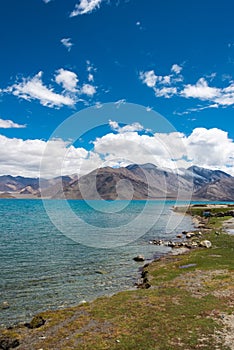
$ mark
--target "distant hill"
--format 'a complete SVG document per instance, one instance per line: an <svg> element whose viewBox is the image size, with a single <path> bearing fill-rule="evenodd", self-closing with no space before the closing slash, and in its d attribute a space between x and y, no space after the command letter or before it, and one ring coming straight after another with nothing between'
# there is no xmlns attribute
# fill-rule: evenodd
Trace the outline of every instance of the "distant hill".
<svg viewBox="0 0 234 350"><path fill-rule="evenodd" d="M74 179L70 176L58 177L48 180L43 178L40 183L39 178L28 178L20 176L14 177L10 175L4 175L0 177L0 193L2 198L12 198L19 197L21 198L34 197L36 198L41 196L40 189L40 185L42 185L44 189L47 189L49 194L50 192L51 194L57 193L59 187L57 185L62 181L63 184L67 184ZM57 190L56 187L57 186Z"/></svg>
<svg viewBox="0 0 234 350"><path fill-rule="evenodd" d="M180 199L213 200L234 201L234 177L224 172L202 168L197 166L193 166L187 169L178 169L176 173L172 170L162 169L152 164L147 163L142 165L132 164L126 167L116 168L106 167L98 169L87 174L78 179L76 176L69 176L57 177L53 179L39 181L39 178L26 178L19 176L15 177L7 175L0 177L0 197L37 198L41 196L40 183L43 187L42 196L47 198L88 199L103 199L107 200L124 199Z"/></svg>
<svg viewBox="0 0 234 350"><path fill-rule="evenodd" d="M201 188L194 193L194 197L199 198L203 198L209 200L230 201L234 201L234 177L230 177L228 178L223 178L212 182L202 186Z"/></svg>
<svg viewBox="0 0 234 350"><path fill-rule="evenodd" d="M107 200L122 199L165 199L178 199L223 200L234 200L233 185L234 178L224 172L220 171L206 169L194 166L187 169L181 169L176 173L172 171L161 169L152 164L145 164L141 165L133 164L123 168L119 168L115 169L108 167L98 169L64 186L63 190L55 194L54 198L84 199L103 199Z"/></svg>

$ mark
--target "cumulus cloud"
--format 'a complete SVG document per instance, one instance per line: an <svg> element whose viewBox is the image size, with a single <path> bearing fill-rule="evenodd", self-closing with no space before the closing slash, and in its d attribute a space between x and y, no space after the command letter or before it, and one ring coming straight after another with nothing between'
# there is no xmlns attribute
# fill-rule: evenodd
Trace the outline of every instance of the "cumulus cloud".
<svg viewBox="0 0 234 350"><path fill-rule="evenodd" d="M173 64L171 68L171 72L178 74L180 74L183 68L184 67L182 67L177 64Z"/></svg>
<svg viewBox="0 0 234 350"><path fill-rule="evenodd" d="M19 80L14 84L4 89L0 90L2 94L6 93L11 94L19 98L24 100L31 101L35 100L40 102L41 105L52 108L60 108L64 106L70 107L74 107L77 102L82 102L85 104L89 103L83 99L78 98L81 95L86 95L90 99L95 95L97 91L97 87L91 84L94 82L94 78L93 74L89 73L88 79L89 83L83 83L79 84L79 80L78 76L75 72L61 68L56 71L54 75L54 79L51 79L51 83L48 87L42 80L43 73L41 70L39 73L32 77L23 78ZM51 85L55 83L60 84L60 90L63 89L61 92L56 92L54 87ZM58 89L58 86L55 88Z"/></svg>
<svg viewBox="0 0 234 350"><path fill-rule="evenodd" d="M88 14L92 12L96 9L98 9L103 1L104 0L79 0L81 1L77 4L75 6L74 10L71 12L70 17L74 17L80 15Z"/></svg>
<svg viewBox="0 0 234 350"><path fill-rule="evenodd" d="M144 128L141 124L137 122L132 124L122 126L122 128L117 122L110 120L109 119L109 124L112 130L117 131L119 133L132 132L136 131L140 131L144 130Z"/></svg>
<svg viewBox="0 0 234 350"><path fill-rule="evenodd" d="M183 68L176 64L174 64L171 69L171 74L163 76L161 75L157 75L154 70L144 72L140 72L140 80L149 87L153 89L156 97L160 97L171 98L172 96L177 94L178 90L176 86L177 83L182 81L183 79L182 75L180 75L180 73L182 69Z"/></svg>
<svg viewBox="0 0 234 350"><path fill-rule="evenodd" d="M222 170L234 175L234 144L233 140L229 138L227 132L216 128L211 129L201 128L196 128L189 136L179 132L147 134L142 132L143 126L138 123L134 123L130 125L120 126L116 121L109 121L110 125L114 131L93 140L93 150L87 150L81 147L77 148L60 139L48 141L38 140L25 140L6 137L0 134L0 162L1 164L0 175L7 174L34 177L39 176L40 164L46 148L49 146L49 150L43 158L44 170L41 175L44 177L53 177L61 175L72 174L78 173L82 175L100 167L109 165L113 166L126 165L133 163L143 164L148 162L156 165L162 168L172 169L187 168L194 164L206 168Z"/></svg>
<svg viewBox="0 0 234 350"><path fill-rule="evenodd" d="M199 128L194 129L192 133L187 136L183 133L177 132L173 132L168 134L164 133L156 133L152 135L139 134L137 131L138 127L134 128L134 124L129 126L124 131L115 121L110 121L110 127L119 133L110 133L94 141L94 150L107 160L112 161L115 159L122 159L129 160L129 163L152 163L160 167L173 169L182 167L187 168L194 164L205 168L218 169L234 174L234 161L233 157L234 151L234 142L228 136L227 132L215 128L211 129Z"/></svg>
<svg viewBox="0 0 234 350"><path fill-rule="evenodd" d="M184 84L183 82L184 78L181 73L182 67L176 64L171 67L171 74L163 76L161 75L157 75L154 70L147 71L141 72L139 77L143 84L150 88L154 91L156 97L170 98L174 96L177 96L189 99L193 98L203 102L205 104L196 108L190 109L184 113L191 111L199 111L208 108L213 108L233 106L234 104L234 84L232 80L230 81L228 86L222 88L214 86L210 86L209 82L206 80L209 79L212 83L217 74L215 72L206 78L202 77L194 84Z"/></svg>
<svg viewBox="0 0 234 350"><path fill-rule="evenodd" d="M11 93L17 97L28 101L37 100L44 106L51 107L74 106L76 101L75 99L67 95L54 92L53 88L49 88L42 83L42 78L43 72L40 72L32 78L23 78L21 82L14 84L6 89L5 88L5 92Z"/></svg>
<svg viewBox="0 0 234 350"><path fill-rule="evenodd" d="M219 168L223 169L226 167L234 167L234 161L233 157L234 153L234 144L233 140L229 139L228 133L222 130L216 128L210 129L200 128L196 128L192 133L187 139L187 143L188 155L191 160L197 165L204 166L210 168Z"/></svg>
<svg viewBox="0 0 234 350"><path fill-rule="evenodd" d="M25 125L21 125L16 123L11 120L8 120L0 119L0 128L6 129L11 128L24 128L27 126Z"/></svg>
<svg viewBox="0 0 234 350"><path fill-rule="evenodd" d="M60 139L57 139L49 141L45 141L36 139L32 140L31 139L25 140L14 138L8 138L0 134L0 161L1 165L0 174L2 175L9 174L15 176L19 175L29 177L40 177L40 167L42 158L47 147L49 146L49 155L47 151L47 155L46 160L44 157L44 164L42 177L54 177L62 175L78 173L77 172L80 166L83 165L83 161L88 163L84 167L85 171L92 171L95 167L100 165L101 161L97 155L94 157L93 155L83 148L75 148L75 147ZM63 165L62 170L60 166L61 162ZM94 158L96 162L94 166Z"/></svg>
<svg viewBox="0 0 234 350"><path fill-rule="evenodd" d="M140 72L140 78L143 82L145 84L149 87L151 88L155 87L157 80L157 76L155 74L154 70L150 70L152 71Z"/></svg>
<svg viewBox="0 0 234 350"><path fill-rule="evenodd" d="M163 87L159 89L155 89L154 92L155 90L155 94L158 98L159 97L171 98L172 96L177 94L177 88L175 87Z"/></svg>
<svg viewBox="0 0 234 350"><path fill-rule="evenodd" d="M203 100L212 100L220 96L220 89L212 87L209 87L207 82L204 78L200 78L196 84L194 85L189 84L185 86L185 87L181 93L184 97L188 98L192 97L193 98L197 98Z"/></svg>
<svg viewBox="0 0 234 350"><path fill-rule="evenodd" d="M66 49L67 47L67 49L69 52L74 44L71 42L71 38L64 38L60 40L62 41L61 42Z"/></svg>
<svg viewBox="0 0 234 350"><path fill-rule="evenodd" d="M56 75L55 78L56 83L63 86L64 90L66 90L72 92L76 92L77 90L77 85L79 80L77 74L71 71L70 71L62 68L58 70Z"/></svg>
<svg viewBox="0 0 234 350"><path fill-rule="evenodd" d="M96 87L90 84L84 84L81 89L80 92L80 93L88 96L91 97L96 93Z"/></svg>

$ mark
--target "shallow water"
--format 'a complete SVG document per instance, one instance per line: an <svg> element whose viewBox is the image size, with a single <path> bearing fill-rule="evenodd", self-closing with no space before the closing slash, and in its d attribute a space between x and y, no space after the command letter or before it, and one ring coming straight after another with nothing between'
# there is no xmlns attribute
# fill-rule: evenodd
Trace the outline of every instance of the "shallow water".
<svg viewBox="0 0 234 350"><path fill-rule="evenodd" d="M103 294L111 294L121 290L132 288L138 277L140 264L133 261L133 257L139 254L143 254L149 259L167 252L168 248L155 246L148 243L152 239L174 239L179 232L192 229L192 223L190 217L177 214L171 211L174 202L170 201L165 203L151 201L148 209L136 224L134 220L144 211L145 201L135 201L126 206L125 203L118 202L109 212L103 207L103 203L95 203L95 209L91 208L82 201L70 201L69 204L74 214L82 221L89 224L85 226L68 225L66 221L70 216L66 214L63 218L62 201L49 201L50 212L68 226L70 236L75 237L75 241L60 232L51 222L41 200L0 200L0 305L6 301L11 305L8 309L0 309L0 324L9 324L29 320L32 315L42 310L58 308L77 304L83 300L89 301ZM109 233L104 236L108 240L109 248L103 248L105 242L101 241L102 230Z"/></svg>

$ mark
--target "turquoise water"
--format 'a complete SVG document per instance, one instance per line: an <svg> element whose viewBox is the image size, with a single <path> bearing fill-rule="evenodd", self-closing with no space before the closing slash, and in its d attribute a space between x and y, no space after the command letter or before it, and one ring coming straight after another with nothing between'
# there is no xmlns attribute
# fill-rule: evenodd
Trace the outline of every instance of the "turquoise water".
<svg viewBox="0 0 234 350"><path fill-rule="evenodd" d="M148 209L140 218L145 206L145 201L134 201L127 205L123 202L112 203L110 213L102 203L95 202L92 208L83 201L68 201L72 211L79 219L77 226L74 222L69 226L70 217L66 212L63 218L63 201L56 200L48 202L50 215L59 219L68 226L70 238L74 236L74 241L62 233L53 225L48 216L41 200L0 200L0 305L6 301L11 305L8 309L0 309L0 324L6 325L29 320L35 313L48 309L60 308L77 304L83 300L89 301L101 295L114 293L121 290L132 288L139 277L139 269L142 265L133 261L133 257L139 254L144 254L149 260L166 252L169 248L150 245L148 240L161 238L166 239L174 239L180 231L192 229L191 219L172 212L171 208L175 202L150 202ZM111 247L104 249L105 243L104 238L111 243ZM89 224L84 226L80 225L80 221ZM105 237L101 235L102 230L106 232ZM113 238L117 231L118 237ZM134 221L139 217L140 221ZM100 274L100 270L106 273Z"/></svg>

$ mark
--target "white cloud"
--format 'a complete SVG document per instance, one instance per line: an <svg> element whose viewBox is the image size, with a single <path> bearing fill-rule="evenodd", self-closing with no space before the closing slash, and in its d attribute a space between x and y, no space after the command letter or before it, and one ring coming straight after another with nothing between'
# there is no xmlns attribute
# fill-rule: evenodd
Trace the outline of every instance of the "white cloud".
<svg viewBox="0 0 234 350"><path fill-rule="evenodd" d="M232 168L232 172L234 176L234 161L233 157L234 153L234 144L233 140L229 139L228 133L222 130L216 128L210 129L200 128L196 128L192 133L187 139L187 143L188 155L194 164L210 168L215 168L228 170L227 166Z"/></svg>
<svg viewBox="0 0 234 350"><path fill-rule="evenodd" d="M90 97L91 97L96 93L96 89L93 85L89 84L84 84L81 89L80 92L82 94L84 94Z"/></svg>
<svg viewBox="0 0 234 350"><path fill-rule="evenodd" d="M172 68L171 69L172 72L178 74L180 74L183 68L184 67L182 67L177 64L173 64Z"/></svg>
<svg viewBox="0 0 234 350"><path fill-rule="evenodd" d="M94 78L93 74L89 73L88 76L88 81L90 82L94 82Z"/></svg>
<svg viewBox="0 0 234 350"><path fill-rule="evenodd" d="M156 75L155 71L154 70L143 72L140 73L140 78L144 84L146 84L148 87L153 88L156 97L158 97L171 98L173 95L177 95L178 91L177 87L175 85L183 80L183 78L180 74L182 67L179 66L175 64L171 67L172 74L163 76L161 75Z"/></svg>
<svg viewBox="0 0 234 350"><path fill-rule="evenodd" d="M0 162L1 164L0 175L4 175L7 174L15 176L19 175L27 177L39 177L41 161L46 148L49 144L49 151L46 158L44 158L44 170L41 177L54 177L62 175L77 173L79 167L84 166L87 172L93 170L95 167L100 165L101 161L98 155L94 156L83 148L76 148L73 146L69 146L64 140L57 139L46 142L46 141L36 139L32 140L25 140L14 138L8 138L0 134ZM94 158L96 162L94 166ZM61 162L63 166L61 170ZM86 161L88 163L83 165Z"/></svg>
<svg viewBox="0 0 234 350"><path fill-rule="evenodd" d="M136 122L132 124L126 125L122 127L116 122L111 120L109 120L109 124L112 129L113 130L118 132L119 133L131 132L140 131L144 130L144 128L140 123Z"/></svg>
<svg viewBox="0 0 234 350"><path fill-rule="evenodd" d="M152 71L141 72L140 74L140 78L143 82L145 84L149 87L151 88L155 87L157 80L158 79L156 75L155 74L154 70L150 70Z"/></svg>
<svg viewBox="0 0 234 350"><path fill-rule="evenodd" d="M12 128L24 128L27 126L25 125L21 125L16 123L11 120L6 120L0 119L0 128L5 128L3 129Z"/></svg>
<svg viewBox="0 0 234 350"><path fill-rule="evenodd" d="M71 42L71 38L63 38L62 40L61 38L61 43L62 43L64 47L66 47L69 52L74 44Z"/></svg>
<svg viewBox="0 0 234 350"><path fill-rule="evenodd" d="M21 99L29 101L37 100L44 106L52 108L59 108L65 106L70 107L74 107L77 102L82 102L85 104L89 103L80 97L80 95L85 95L90 98L94 96L97 91L97 87L91 84L94 80L93 76L90 72L88 77L89 83L83 83L79 85L79 81L78 76L75 72L61 68L55 72L54 79L51 79L52 84L56 83L62 87L63 91L59 92L55 92L55 89L52 85L46 86L42 80L43 72L40 72L33 77L23 78L11 86L1 90L0 91L2 94L5 93L11 94Z"/></svg>
<svg viewBox="0 0 234 350"><path fill-rule="evenodd" d="M175 87L164 87L160 89L155 89L154 92L155 90L155 94L158 98L159 97L171 98L172 96L177 94L177 88Z"/></svg>
<svg viewBox="0 0 234 350"><path fill-rule="evenodd" d="M40 140L25 140L6 137L0 134L0 162L1 164L0 175L7 174L34 177L39 176L40 165L45 149L49 146L49 150L44 157L44 170L42 174L43 177L53 177L61 175L77 173L80 168L82 174L87 173L99 167L109 164L113 165L136 163L141 164L149 162L164 168L175 169L180 166L186 168L194 164L206 168L223 170L234 175L234 142L228 136L227 132L216 128L211 129L197 128L188 136L182 133L174 132L168 134L162 133L156 133L153 135L139 134L144 126L136 123L122 127L115 121L110 121L110 125L117 133L109 133L93 141L94 148L91 152L83 148L77 148L60 139L52 140L48 142Z"/></svg>
<svg viewBox="0 0 234 350"><path fill-rule="evenodd" d="M213 73L209 76L205 77L201 77L195 84L183 84L184 77L180 74L183 68L175 63L171 68L172 74L167 75L163 76L161 75L157 75L154 70L147 71L141 72L139 77L141 81L154 91L156 97L170 98L174 96L178 96L183 97L187 99L191 99L191 98L199 100L207 104L197 107L191 108L184 112L176 114L187 114L191 111L200 111L204 109L211 108L234 106L234 85L233 80L229 81L229 85L223 88L212 86L209 85L207 78L212 83L217 74Z"/></svg>
<svg viewBox="0 0 234 350"><path fill-rule="evenodd" d="M71 71L65 70L62 68L57 71L57 75L55 76L55 80L57 84L62 85L63 88L68 91L72 92L76 92L77 90L77 85L79 80L76 73L75 73Z"/></svg>
<svg viewBox="0 0 234 350"><path fill-rule="evenodd" d="M92 12L96 9L99 8L103 0L80 0L80 2L79 3L75 5L75 9L71 12L70 17L74 17L80 15L88 14Z"/></svg>
<svg viewBox="0 0 234 350"><path fill-rule="evenodd" d="M75 99L67 95L55 93L52 88L49 88L44 85L42 81L42 77L43 73L40 72L32 78L23 78L21 82L13 85L4 90L6 92L11 93L15 96L22 99L29 101L33 100L37 100L44 106L51 107L74 106L76 101Z"/></svg>
<svg viewBox="0 0 234 350"><path fill-rule="evenodd" d="M52 0L43 0L43 2L47 4L48 3Z"/></svg>
<svg viewBox="0 0 234 350"><path fill-rule="evenodd" d="M234 144L233 140L229 139L227 133L219 129L213 129L197 128L188 136L182 133L176 132L167 134L163 133L156 133L153 135L139 135L136 128L131 128L129 124L129 130L123 131L116 122L111 121L110 125L118 134L110 133L94 141L94 151L102 155L106 161L112 161L122 159L126 162L142 164L147 162L152 163L160 167L171 168L182 167L187 168L194 164L205 168L218 169L225 171L234 175Z"/></svg>
<svg viewBox="0 0 234 350"><path fill-rule="evenodd" d="M180 93L185 97L188 98L192 97L193 98L197 98L203 100L214 100L214 98L216 98L220 96L220 89L212 87L209 87L207 82L204 78L200 78L196 84L194 85L189 84L185 86L184 90Z"/></svg>

